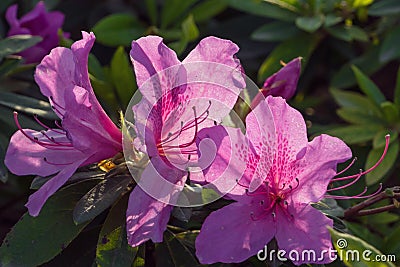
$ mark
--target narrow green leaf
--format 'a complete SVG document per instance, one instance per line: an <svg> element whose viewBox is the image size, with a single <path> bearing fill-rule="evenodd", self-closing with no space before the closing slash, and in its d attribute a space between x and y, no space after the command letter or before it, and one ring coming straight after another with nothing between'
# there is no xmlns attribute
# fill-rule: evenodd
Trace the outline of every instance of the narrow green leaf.
<svg viewBox="0 0 400 267"><path fill-rule="evenodd" d="M156 245L156 267L168 267L191 266L198 266L199 264L196 259L193 253L180 239L176 238L175 234L168 230L164 232L164 242Z"/></svg>
<svg viewBox="0 0 400 267"><path fill-rule="evenodd" d="M343 107L345 108L340 108L336 110L336 112L340 118L341 118L347 122L355 124L375 124L384 126L385 125L385 121L371 113L369 110L357 108L349 107Z"/></svg>
<svg viewBox="0 0 400 267"><path fill-rule="evenodd" d="M91 181L89 182L84 182L65 187L50 197L42 209L38 217L32 217L26 213L6 236L0 249L0 265L4 267L23 266L38 266L50 260L62 251L82 230L89 222L78 225L75 225L72 219L72 211L76 203L96 182Z"/></svg>
<svg viewBox="0 0 400 267"><path fill-rule="evenodd" d="M296 13L280 7L274 4L269 3L265 1L255 0L229 0L229 5L233 8L252 14L256 15L275 19L283 21L294 22L297 16Z"/></svg>
<svg viewBox="0 0 400 267"><path fill-rule="evenodd" d="M368 10L368 14L374 16L384 16L400 14L400 2L397 0L386 0L384 1L377 1L372 5L370 6Z"/></svg>
<svg viewBox="0 0 400 267"><path fill-rule="evenodd" d="M194 21L198 23L207 21L216 15L220 13L226 9L228 5L228 1L226 0L221 0L217 1L213 0L206 0L200 2L190 10L190 11L194 18Z"/></svg>
<svg viewBox="0 0 400 267"><path fill-rule="evenodd" d="M109 179L106 179L98 184L94 187L86 194L79 200L74 209L73 214L73 218L75 223L80 224L90 220L94 218L98 215L103 211L112 205L123 193L127 192L129 183L131 183L132 179L130 175L119 175L121 176L116 176Z"/></svg>
<svg viewBox="0 0 400 267"><path fill-rule="evenodd" d="M188 0L184 1L178 0L165 0L164 3L163 8L161 14L161 28L164 29L174 23L182 21L178 19L180 19L183 17L188 8L192 6L198 0Z"/></svg>
<svg viewBox="0 0 400 267"><path fill-rule="evenodd" d="M156 0L145 0L147 11L151 21L152 25L157 25L157 19L158 13L157 8L157 4Z"/></svg>
<svg viewBox="0 0 400 267"><path fill-rule="evenodd" d="M284 41L290 38L292 38L296 35L300 33L299 29L296 27L291 23L284 22L280 21L275 21L270 23L269 23L262 26L254 31L251 36L252 39L259 41L273 42L278 41Z"/></svg>
<svg viewBox="0 0 400 267"><path fill-rule="evenodd" d="M8 171L6 167L4 162L6 151L7 145L9 140L10 139L2 134L0 134L0 181L4 183L7 182L8 176Z"/></svg>
<svg viewBox="0 0 400 267"><path fill-rule="evenodd" d="M193 15L189 15L182 23L181 28L182 26L183 36L188 42L193 41L197 39L199 35L199 31L196 25L194 20Z"/></svg>
<svg viewBox="0 0 400 267"><path fill-rule="evenodd" d="M383 115L382 112L379 107L378 107L368 98L358 93L354 92L341 90L333 88L330 91L336 102L341 106L345 108L354 108L359 110L363 110L369 114L371 116L372 116L383 119Z"/></svg>
<svg viewBox="0 0 400 267"><path fill-rule="evenodd" d="M0 77L6 76L8 74L12 71L16 69L22 63L23 59L21 58L10 58L5 60L4 60L0 66Z"/></svg>
<svg viewBox="0 0 400 267"><path fill-rule="evenodd" d="M139 247L134 248L128 245L125 223L126 217L125 215L129 197L125 195L111 208L100 232L97 245L96 256L96 261L99 267L113 266L118 267L130 267L132 264L138 251Z"/></svg>
<svg viewBox="0 0 400 267"><path fill-rule="evenodd" d="M385 252L390 253L399 253L400 251L400 225L398 226L386 236L385 236L383 248L382 248Z"/></svg>
<svg viewBox="0 0 400 267"><path fill-rule="evenodd" d="M343 22L343 18L341 17L339 17L333 14L327 14L325 17L324 23L324 27L330 27L335 25L341 22L342 20Z"/></svg>
<svg viewBox="0 0 400 267"><path fill-rule="evenodd" d="M324 20L323 16L315 16L313 17L298 17L295 21L296 25L301 29L303 30L311 33L314 32L322 26Z"/></svg>
<svg viewBox="0 0 400 267"><path fill-rule="evenodd" d="M367 42L369 41L369 37L365 30L364 30L360 27L353 25L351 26L346 28L352 40L355 40L363 42Z"/></svg>
<svg viewBox="0 0 400 267"><path fill-rule="evenodd" d="M366 142L371 140L375 137L376 133L382 129L382 127L378 125L370 124L372 125L353 125L341 127L326 131L326 133L341 138L345 143L350 144L354 144Z"/></svg>
<svg viewBox="0 0 400 267"><path fill-rule="evenodd" d="M398 139L398 132L395 130L385 129L380 130L382 131L377 132L373 140L373 148L375 149L384 147L386 142L385 136L388 134L390 134L390 143L392 143Z"/></svg>
<svg viewBox="0 0 400 267"><path fill-rule="evenodd" d="M380 46L372 46L372 48L367 51L360 56L352 60L344 65L333 77L331 85L336 88L345 88L350 87L356 84L356 80L353 72L351 68L355 64L361 71L367 75L372 74L381 68L387 62L379 62L379 56Z"/></svg>
<svg viewBox="0 0 400 267"><path fill-rule="evenodd" d="M332 229L329 229L332 238L333 244L335 248L338 252L337 254L342 261L348 266L357 267L375 267L379 266L386 267L394 267L395 265L390 262L380 262L378 263L374 260L383 254L374 247L363 240L354 236L345 233L341 233ZM369 253L365 253L366 250Z"/></svg>
<svg viewBox="0 0 400 267"><path fill-rule="evenodd" d="M373 81L368 78L359 68L354 65L351 67L356 78L361 90L373 101L379 106L382 103L386 101L385 97L378 87L373 82Z"/></svg>
<svg viewBox="0 0 400 267"><path fill-rule="evenodd" d="M367 6L371 4L371 2L372 4L374 0L354 0L352 5L353 5L354 8L358 8Z"/></svg>
<svg viewBox="0 0 400 267"><path fill-rule="evenodd" d="M394 103L398 106L400 106L400 66L397 72L396 85L394 91Z"/></svg>
<svg viewBox="0 0 400 267"><path fill-rule="evenodd" d="M38 43L42 40L42 38L38 36L24 35L15 35L6 38L2 40L0 40L0 61L6 56L14 54L22 51Z"/></svg>
<svg viewBox="0 0 400 267"><path fill-rule="evenodd" d="M10 108L14 110L22 112L33 115L35 114L41 117L52 120L58 119L58 118L51 108L50 104L47 102L29 97L13 93L5 92L0 92L0 105Z"/></svg>
<svg viewBox="0 0 400 267"><path fill-rule="evenodd" d="M399 107L389 101L382 102L380 106L386 119L389 124L397 122L399 119Z"/></svg>
<svg viewBox="0 0 400 267"><path fill-rule="evenodd" d="M366 175L366 184L371 185L376 183L380 181L389 171L393 167L396 162L399 150L399 140L397 140L390 144L389 148L385 157L381 163L373 170ZM383 152L383 147L380 148L372 149L369 153L366 161L365 168L368 169L372 167L380 158Z"/></svg>
<svg viewBox="0 0 400 267"><path fill-rule="evenodd" d="M268 77L277 71L281 68L280 61L288 62L293 59L300 56L304 58L303 63L303 68L307 62L309 57L316 47L320 40L320 36L316 35L303 34L290 39L278 45L270 54L262 64L259 70L258 75L258 81L261 83Z"/></svg>
<svg viewBox="0 0 400 267"><path fill-rule="evenodd" d="M346 26L344 25L334 25L336 26L326 28L327 32L328 32L333 36L338 39L348 42L352 41L353 39Z"/></svg>
<svg viewBox="0 0 400 267"><path fill-rule="evenodd" d="M400 51L398 47L398 45L400 42L400 27L396 27L396 28L387 33L387 34L384 39L382 45L380 49L379 60L382 62L387 62L392 60L397 59L400 57Z"/></svg>
<svg viewBox="0 0 400 267"><path fill-rule="evenodd" d="M108 46L131 46L131 41L140 37L145 33L145 29L137 19L133 15L127 14L112 14L102 19L94 26L92 30L96 35L96 39L98 42Z"/></svg>
<svg viewBox="0 0 400 267"><path fill-rule="evenodd" d="M123 46L118 47L113 56L110 67L112 79L114 84L115 85L119 100L122 106L121 109L125 110L129 103L129 102L137 88L135 79L132 67L127 54Z"/></svg>

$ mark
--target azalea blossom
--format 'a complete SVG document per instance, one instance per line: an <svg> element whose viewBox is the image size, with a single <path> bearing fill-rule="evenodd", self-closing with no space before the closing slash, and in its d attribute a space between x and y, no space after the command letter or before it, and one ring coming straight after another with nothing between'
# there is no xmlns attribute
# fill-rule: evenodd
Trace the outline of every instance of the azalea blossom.
<svg viewBox="0 0 400 267"><path fill-rule="evenodd" d="M265 99L268 95L275 96L280 96L286 99L292 98L295 93L300 74L301 68L301 56L292 60L288 63L283 66L279 71L275 73L271 76L266 79L259 93L255 97L251 104L251 108L253 108L259 103Z"/></svg>
<svg viewBox="0 0 400 267"><path fill-rule="evenodd" d="M36 63L41 61L44 56L48 54L50 50L58 46L59 42L58 30L62 27L64 20L64 14L57 11L47 12L43 1L39 1L33 10L30 11L19 19L17 17L18 8L17 4L12 5L7 9L5 17L10 26L7 36L26 34L43 37L43 40L34 46L27 49L18 54L26 59L25 63ZM69 36L69 34L64 34L65 38Z"/></svg>
<svg viewBox="0 0 400 267"><path fill-rule="evenodd" d="M212 37L204 38L181 63L174 52L162 42L162 38L154 36L147 36L133 42L130 54L134 66L138 87L143 96L141 101L133 107L137 137L133 144L140 150L148 154L150 162L145 168L137 185L131 193L127 211L127 223L128 241L131 246L136 246L150 239L154 242L161 242L173 207L189 175L189 165L197 160L197 147L195 141L200 130L218 123L227 115L234 105L241 89L245 87L239 60L234 56L238 52L238 47L230 41ZM196 180L195 174L190 173L191 181Z"/></svg>
<svg viewBox="0 0 400 267"><path fill-rule="evenodd" d="M294 250L300 253L305 250L312 250L318 255L323 255L321 251L332 249L331 239L327 227L333 227L333 221L314 208L309 203L317 202L326 196L328 185L336 174L336 165L347 160L353 155L349 147L340 139L326 135L321 135L308 142L305 121L300 113L288 105L283 98L268 96L246 117L246 136L236 129L219 126L203 130L199 134L199 138L210 138L220 144L215 161L205 172L205 177L209 183L215 178L225 174L225 179L238 179L238 184L225 198L237 201L212 213L207 217L196 240L196 253L201 263L206 264L217 262L241 262L254 255L275 237L279 248L287 252ZM240 177L234 176L232 170L223 172L225 168L220 168L217 163L226 162L229 150L237 150L231 154L239 154L239 160L247 162L244 174ZM327 254L323 259L314 261L320 264L331 262ZM222 145L229 142L234 144L227 148ZM300 259L295 264L299 265L305 262Z"/></svg>
<svg viewBox="0 0 400 267"><path fill-rule="evenodd" d="M63 185L72 175L78 167L97 162L113 156L122 150L121 139L121 132L110 119L100 105L94 93L89 80L88 69L88 56L95 40L94 34L82 32L83 38L72 45L71 49L60 47L53 49L36 68L35 79L40 88L42 94L48 97L54 111L61 120L61 124L56 122L57 128L51 128L44 124L35 116L38 123L43 127L43 131L36 131L24 128L19 124L16 111L14 115L15 121L19 129L12 137L6 154L5 163L11 172L17 175L35 175L46 176L56 174L36 192L31 195L27 204L30 215L37 216L47 199Z"/></svg>

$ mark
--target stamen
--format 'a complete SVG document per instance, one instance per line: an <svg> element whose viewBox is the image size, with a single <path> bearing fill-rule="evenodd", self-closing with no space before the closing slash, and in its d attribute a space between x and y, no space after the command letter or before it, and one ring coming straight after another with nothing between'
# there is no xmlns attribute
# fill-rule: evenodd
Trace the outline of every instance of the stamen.
<svg viewBox="0 0 400 267"><path fill-rule="evenodd" d="M360 175L364 175L369 173L375 169L376 167L380 165L386 155L387 152L389 147L390 140L390 136L388 133L385 137L386 141L384 150L380 158L371 168L367 170L362 172L359 174L343 177L335 178L330 181L333 182L345 180L352 179L357 177Z"/></svg>
<svg viewBox="0 0 400 267"><path fill-rule="evenodd" d="M22 128L18 120L18 114L15 110L13 114L14 118L14 121L19 131L27 138L33 142L45 148L55 150L68 150L71 145L61 145L54 143L48 143L41 141L36 137L33 137L26 133Z"/></svg>
<svg viewBox="0 0 400 267"><path fill-rule="evenodd" d="M380 182L379 187L374 193L367 195L362 195L366 193L367 189L367 187L364 188L363 192L360 193L356 195L352 196L344 196L330 195L326 195L323 197L328 198L340 200L357 199L363 199L373 197L380 193L383 187L382 182L381 184Z"/></svg>
<svg viewBox="0 0 400 267"><path fill-rule="evenodd" d="M50 137L44 132L46 131L41 131L41 134L47 138L47 139L55 144L62 146L71 147L72 147L74 146L70 143L63 143L55 141L55 138L54 137Z"/></svg>
<svg viewBox="0 0 400 267"><path fill-rule="evenodd" d="M37 123L41 126L48 130L50 130L60 134L65 134L65 132L59 131L57 129L53 129L46 125L42 122L41 122L36 114L34 114L34 118Z"/></svg>
<svg viewBox="0 0 400 267"><path fill-rule="evenodd" d="M55 163L48 161L46 157L43 158L45 162L51 165L59 166L63 166L70 165L74 162L68 163Z"/></svg>
<svg viewBox="0 0 400 267"><path fill-rule="evenodd" d="M328 192L334 191L346 188L356 183L362 176L362 170L360 170L360 174L352 181L351 182L341 186L335 188L331 188L326 191Z"/></svg>
<svg viewBox="0 0 400 267"><path fill-rule="evenodd" d="M357 157L355 157L349 165L344 169L335 175L340 175L347 171L355 162L356 160L357 162Z"/></svg>

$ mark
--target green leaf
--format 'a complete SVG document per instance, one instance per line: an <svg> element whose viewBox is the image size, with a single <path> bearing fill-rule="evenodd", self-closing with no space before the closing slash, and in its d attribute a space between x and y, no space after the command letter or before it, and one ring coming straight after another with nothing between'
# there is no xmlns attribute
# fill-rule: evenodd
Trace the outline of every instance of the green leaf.
<svg viewBox="0 0 400 267"><path fill-rule="evenodd" d="M313 17L298 17L295 21L296 25L301 29L303 30L311 33L314 32L322 26L324 20L323 16L315 16Z"/></svg>
<svg viewBox="0 0 400 267"><path fill-rule="evenodd" d="M42 38L38 36L24 35L15 35L6 38L2 40L0 40L0 61L6 56L18 53L38 43L42 40Z"/></svg>
<svg viewBox="0 0 400 267"><path fill-rule="evenodd" d="M400 66L397 72L396 85L394 91L394 103L398 106L400 106Z"/></svg>
<svg viewBox="0 0 400 267"><path fill-rule="evenodd" d="M354 8L358 8L367 6L371 4L371 2L372 4L374 0L354 0L352 5Z"/></svg>
<svg viewBox="0 0 400 267"><path fill-rule="evenodd" d="M377 263L375 261L382 253L374 247L363 240L354 236L345 233L341 233L332 229L329 229L332 238L333 244L338 253L337 254L342 261L348 266L357 267L375 267L379 266L386 267L394 267L394 264L389 262L381 262ZM358 260L354 257L358 256Z"/></svg>
<svg viewBox="0 0 400 267"><path fill-rule="evenodd" d="M156 0L145 0L147 11L151 21L152 25L156 25L157 23L157 15L158 17L157 5Z"/></svg>
<svg viewBox="0 0 400 267"><path fill-rule="evenodd" d="M324 23L324 27L330 27L339 23L344 20L342 19L344 18L331 14L327 14L325 17Z"/></svg>
<svg viewBox="0 0 400 267"><path fill-rule="evenodd" d="M356 84L356 80L353 72L351 68L354 64L364 73L368 75L372 74L381 68L386 62L379 62L379 50L380 52L379 46L373 46L372 48L360 56L352 60L344 65L333 77L331 85L336 88L346 88L352 86Z"/></svg>
<svg viewBox="0 0 400 267"><path fill-rule="evenodd" d="M325 198L320 201L316 203L312 204L313 207L319 210L325 214L338 217L343 217L344 213L344 211L342 207L340 207L334 199Z"/></svg>
<svg viewBox="0 0 400 267"><path fill-rule="evenodd" d="M392 232L385 236L384 243L382 250L388 253L397 253L397 255L400 251L400 226L399 224Z"/></svg>
<svg viewBox="0 0 400 267"><path fill-rule="evenodd" d="M196 259L189 247L185 243L178 239L174 233L168 230L164 232L164 239L163 243L156 244L156 267L168 267L191 266L198 266L199 264Z"/></svg>
<svg viewBox="0 0 400 267"><path fill-rule="evenodd" d="M9 138L8 138L2 134L0 134L0 181L4 183L7 182L8 176L8 171L6 167L4 162L7 144L8 144Z"/></svg>
<svg viewBox="0 0 400 267"><path fill-rule="evenodd" d="M296 27L291 23L283 22L279 21L275 21L264 25L257 29L252 33L251 38L258 41L264 41L268 42L283 41L293 37L298 34L300 32L297 27Z"/></svg>
<svg viewBox="0 0 400 267"><path fill-rule="evenodd" d="M348 32L352 40L357 40L363 42L368 42L369 40L368 33L367 35L366 31L359 27L354 25L353 25L349 27L346 27L346 29Z"/></svg>
<svg viewBox="0 0 400 267"><path fill-rule="evenodd" d="M396 142L391 143L385 157L381 163L373 170L366 175L366 184L371 185L376 183L380 181L389 171L393 166L396 162L399 150L399 140L394 141ZM368 169L372 167L380 158L383 152L383 147L380 148L372 149L369 153L366 161L365 168Z"/></svg>
<svg viewBox="0 0 400 267"><path fill-rule="evenodd" d="M386 119L389 124L397 122L399 119L399 107L389 101L382 102L380 106Z"/></svg>
<svg viewBox="0 0 400 267"><path fill-rule="evenodd" d="M268 77L277 71L281 68L280 61L288 62L294 58L299 57L299 56L304 58L303 63L303 69L309 58L316 47L320 40L320 36L316 35L303 34L290 39L283 42L278 45L270 54L262 64L259 70L258 75L258 81L261 83Z"/></svg>
<svg viewBox="0 0 400 267"><path fill-rule="evenodd" d="M395 15L400 13L400 2L397 0L387 0L383 1L377 1L372 5L370 6L368 10L368 14L374 16L380 16Z"/></svg>
<svg viewBox="0 0 400 267"><path fill-rule="evenodd" d="M175 206L172 211L171 215L177 219L184 222L189 222L190 219L192 215L192 209L190 208L181 207Z"/></svg>
<svg viewBox="0 0 400 267"><path fill-rule="evenodd" d="M0 77L6 76L8 74L12 71L16 69L23 61L23 59L21 58L9 58L5 60L4 60L1 65L0 68Z"/></svg>
<svg viewBox="0 0 400 267"><path fill-rule="evenodd" d="M337 25L335 26L326 28L327 31L333 36L338 39L348 42L352 41L353 39L349 32L347 27L344 25Z"/></svg>
<svg viewBox="0 0 400 267"><path fill-rule="evenodd" d="M199 31L197 27L193 18L193 15L189 15L182 23L181 27L182 27L183 34L183 38L185 38L185 41L189 42L197 39L199 35Z"/></svg>
<svg viewBox="0 0 400 267"><path fill-rule="evenodd" d="M341 118L347 122L355 124L370 124L385 125L385 121L371 113L370 110L351 107L345 107L343 108L337 109L336 112L340 118Z"/></svg>
<svg viewBox="0 0 400 267"><path fill-rule="evenodd" d="M380 49L379 58L380 62L387 62L392 60L397 59L400 57L400 51L398 47L398 45L400 42L400 27L396 27L396 28L387 33Z"/></svg>
<svg viewBox="0 0 400 267"><path fill-rule="evenodd" d="M353 234L360 238L361 238L370 244L378 248L380 248L382 245L383 240L382 239L377 233L371 233L371 231L364 225L357 223L346 222L348 228L351 232L351 234Z"/></svg>
<svg viewBox="0 0 400 267"><path fill-rule="evenodd" d="M39 116L50 120L54 120L59 119L52 109L49 103L44 101L21 95L13 93L5 92L0 92L0 105L13 109L13 110L22 112L33 115L35 114Z"/></svg>
<svg viewBox="0 0 400 267"><path fill-rule="evenodd" d="M280 7L274 4L269 3L265 1L255 0L229 0L229 5L233 8L255 15L271 18L279 20L291 22L295 21L297 15L296 13Z"/></svg>
<svg viewBox="0 0 400 267"><path fill-rule="evenodd" d="M384 102L386 101L385 97L378 87L373 82L373 81L368 78L361 70L354 65L351 67L355 76L357 80L358 85L359 85L361 90L368 96L368 98L375 102L378 106Z"/></svg>
<svg viewBox="0 0 400 267"><path fill-rule="evenodd" d="M163 8L161 14L161 28L164 29L175 22L176 22L183 17L184 13L198 0L188 0L184 1L178 0L165 0L164 3Z"/></svg>
<svg viewBox="0 0 400 267"><path fill-rule="evenodd" d="M125 195L111 208L100 232L96 252L96 261L99 267L107 266L124 267L131 267L139 248L138 246L134 248L128 245L125 223L126 217L125 215L129 199L128 195Z"/></svg>
<svg viewBox="0 0 400 267"><path fill-rule="evenodd" d="M326 131L326 133L341 138L345 143L350 144L356 144L366 142L372 140L375 136L376 132L380 131L382 126L370 124L372 125L353 125L341 127Z"/></svg>
<svg viewBox="0 0 400 267"><path fill-rule="evenodd" d="M122 106L122 110L125 110L129 103L129 102L137 88L135 79L132 67L127 54L123 46L118 47L113 56L110 67L111 72L111 76L117 92L119 100Z"/></svg>
<svg viewBox="0 0 400 267"><path fill-rule="evenodd" d="M72 183L84 180L88 180L90 179L95 180L104 179L104 177L105 173L101 171L97 170L93 171L79 171L79 168L78 171L73 174L68 180L68 183ZM36 176L33 180L30 186L30 189L36 190L38 189L44 184L56 175L50 175L45 177L40 176Z"/></svg>
<svg viewBox="0 0 400 267"><path fill-rule="evenodd" d="M76 203L89 188L93 187L96 182L91 181L80 183L65 187L50 197L42 209L38 217L32 217L26 213L7 235L0 249L0 265L4 267L10 266L38 266L50 260L62 251L82 230L89 222L77 225L72 221L72 211Z"/></svg>
<svg viewBox="0 0 400 267"><path fill-rule="evenodd" d="M384 129L380 130L382 131L377 132L373 140L373 148L375 149L384 147L386 142L385 136L388 134L390 134L390 143L391 143L397 140L398 136L398 132L396 130Z"/></svg>
<svg viewBox="0 0 400 267"><path fill-rule="evenodd" d="M190 11L194 18L194 21L198 23L207 21L216 15L220 13L226 9L228 5L228 1L226 0L221 0L217 1L213 0L207 0L199 2L194 8L193 7Z"/></svg>
<svg viewBox="0 0 400 267"><path fill-rule="evenodd" d="M379 107L378 107L368 98L358 93L354 92L341 90L333 88L332 87L331 92L331 93L337 103L341 106L345 108L352 108L366 111L371 116L377 117L379 118L383 118L383 115Z"/></svg>
<svg viewBox="0 0 400 267"><path fill-rule="evenodd" d="M105 180L99 183L80 199L76 205L73 212L73 218L76 224L80 224L90 220L94 218L106 209L112 205L115 201L117 199L128 190L128 185L131 183L132 179L130 175L119 175Z"/></svg>
<svg viewBox="0 0 400 267"><path fill-rule="evenodd" d="M145 29L137 19L133 15L127 14L112 14L100 20L92 29L96 36L96 39L98 42L108 46L130 46L133 39L137 39L143 35L145 31Z"/></svg>

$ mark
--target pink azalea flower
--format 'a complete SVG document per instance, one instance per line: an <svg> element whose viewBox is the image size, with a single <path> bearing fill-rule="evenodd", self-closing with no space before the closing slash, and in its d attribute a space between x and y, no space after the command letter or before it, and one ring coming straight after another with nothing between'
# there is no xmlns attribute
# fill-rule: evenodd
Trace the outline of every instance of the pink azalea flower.
<svg viewBox="0 0 400 267"><path fill-rule="evenodd" d="M95 40L94 34L82 32L83 38L72 45L71 49L59 47L52 50L36 68L35 79L43 95L48 97L53 109L61 120L61 125L56 121L57 128L51 128L45 125L35 116L36 121L45 129L39 132L29 129L22 129L18 121L16 111L14 117L19 130L12 137L6 154L5 163L11 172L17 175L36 175L45 176L56 174L36 192L30 196L26 205L31 216L37 216L47 199L63 185L72 175L78 167L96 162L113 156L122 149L121 140L121 132L113 123L104 111L97 100L90 83L88 73L88 56Z"/></svg>
<svg viewBox="0 0 400 267"><path fill-rule="evenodd" d="M286 64L277 72L265 80L264 84L260 91L253 100L251 104L251 108L253 108L259 103L265 99L268 95L275 96L280 96L286 99L292 98L295 93L300 74L301 68L301 57L298 57Z"/></svg>
<svg viewBox="0 0 400 267"><path fill-rule="evenodd" d="M16 3L7 9L5 17L10 26L7 36L26 34L43 37L43 40L34 46L19 53L26 60L25 63L33 63L40 62L44 56L48 54L52 48L55 48L59 43L58 30L62 27L64 20L64 16L60 11L47 12L44 1L39 1L33 10L23 16L19 19L17 19L17 15L18 7ZM65 38L69 36L69 34L65 34Z"/></svg>
<svg viewBox="0 0 400 267"><path fill-rule="evenodd" d="M332 249L331 239L327 227L333 227L333 221L311 206L310 202L317 202L326 196L328 185L336 174L336 165L351 158L351 149L340 139L326 135L321 135L308 142L305 121L300 113L288 105L283 98L268 96L246 118L246 136L236 129L219 126L202 130L199 134L199 138L212 138L216 144L220 144L215 161L205 172L205 179L211 183L215 177L223 176L227 180L238 179L238 185L224 197L237 201L210 214L206 219L196 240L196 253L201 263L206 264L217 262L241 262L254 255L266 245L272 238L276 239L279 248L287 252L295 250L299 253L307 249L312 250L319 256L322 251ZM246 162L245 171L237 171L235 166L238 161ZM320 264L331 261L326 252L324 259L314 261ZM221 163L228 162L231 154L236 155L237 159L231 162L230 166ZM305 262L300 259L295 264L299 265ZM244 175L237 176L234 171Z"/></svg>
<svg viewBox="0 0 400 267"><path fill-rule="evenodd" d="M127 223L128 241L131 246L136 246L150 239L154 242L161 242L173 207L188 175L187 166L197 158L197 149L195 141L198 133L202 128L211 126L227 115L234 105L241 90L245 85L239 60L234 57L239 48L230 41L212 37L204 38L189 54L181 63L174 52L162 43L162 38L154 36L147 36L132 43L131 57L135 70L138 87L143 96L142 100L132 108L135 115L135 124L138 137L134 142L136 147L150 156L150 162L141 175L140 185L136 186L130 196L127 212ZM191 181L196 180L191 172Z"/></svg>

